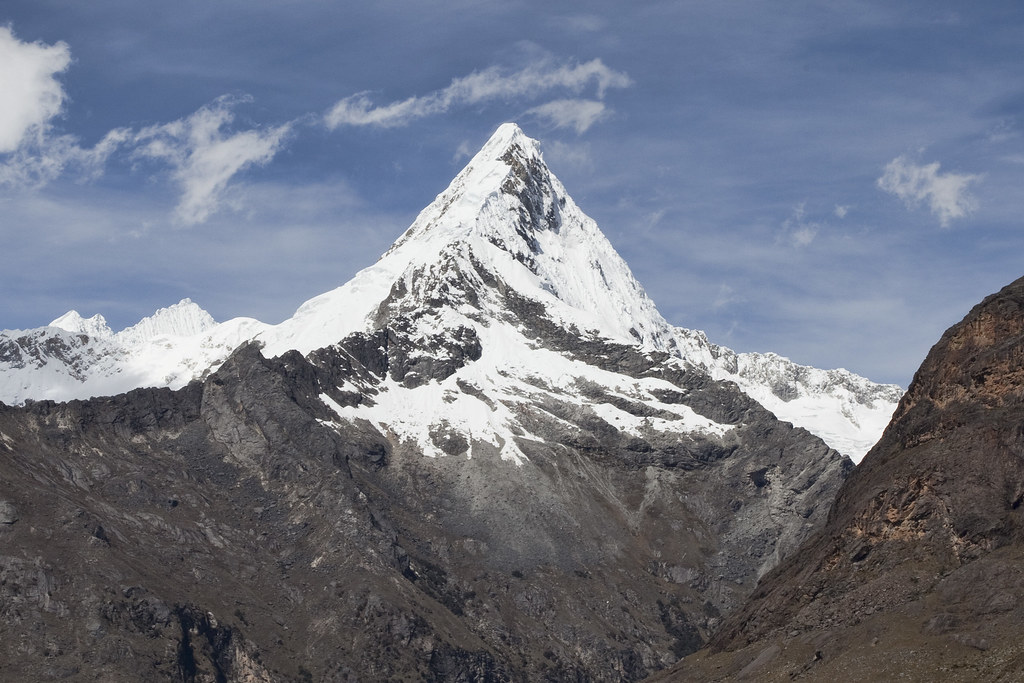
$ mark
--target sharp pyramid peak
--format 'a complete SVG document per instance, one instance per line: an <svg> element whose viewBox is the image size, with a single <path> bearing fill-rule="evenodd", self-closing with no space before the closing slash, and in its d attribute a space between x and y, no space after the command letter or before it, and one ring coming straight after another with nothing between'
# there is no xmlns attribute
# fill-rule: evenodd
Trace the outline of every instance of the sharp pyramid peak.
<svg viewBox="0 0 1024 683"><path fill-rule="evenodd" d="M514 122L501 125L441 194L431 202L377 263L359 272L349 283L304 303L292 318L261 337L269 354L295 348L305 352L335 343L346 334L379 324L387 317L415 312L417 318L465 310L463 303L477 300L479 315L505 317L513 315L506 294L541 305L547 316L563 327L632 344L637 342L670 351L675 348L674 333L595 222L583 213L543 161L539 143L528 136Z"/></svg>
<svg viewBox="0 0 1024 683"><path fill-rule="evenodd" d="M403 290L448 288L453 267L468 273L482 268L529 299L545 304L548 314L578 329L629 342L639 341L665 350L674 347L674 334L595 222L583 213L544 162L538 142L526 135L515 123L502 124L451 183L418 217L411 227L399 238L377 266L387 263L393 273L402 273ZM446 278L447 284L427 284L423 276ZM473 266L455 267L458 262Z"/></svg>
<svg viewBox="0 0 1024 683"><path fill-rule="evenodd" d="M511 152L527 157L540 157L540 143L536 140L527 136L516 123L508 122L499 126L474 158L472 161L489 159L500 158Z"/></svg>
<svg viewBox="0 0 1024 683"><path fill-rule="evenodd" d="M529 175L548 184L554 179L543 161L539 142L527 136L516 123L503 123L451 182L448 187L423 209L410 227L392 246L386 255L393 253L412 241L425 241L438 237L445 243L471 234L489 201L509 193Z"/></svg>

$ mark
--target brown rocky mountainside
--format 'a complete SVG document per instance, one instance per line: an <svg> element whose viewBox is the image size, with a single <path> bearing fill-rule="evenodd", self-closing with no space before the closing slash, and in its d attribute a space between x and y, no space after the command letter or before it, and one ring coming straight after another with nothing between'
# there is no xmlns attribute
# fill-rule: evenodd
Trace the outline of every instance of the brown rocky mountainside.
<svg viewBox="0 0 1024 683"><path fill-rule="evenodd" d="M1024 277L978 304L961 322L948 330L931 350L880 441L842 487L824 529L760 582L750 602L727 621L706 649L684 660L660 680L799 680L1018 681L1024 679L1024 401Z"/></svg>

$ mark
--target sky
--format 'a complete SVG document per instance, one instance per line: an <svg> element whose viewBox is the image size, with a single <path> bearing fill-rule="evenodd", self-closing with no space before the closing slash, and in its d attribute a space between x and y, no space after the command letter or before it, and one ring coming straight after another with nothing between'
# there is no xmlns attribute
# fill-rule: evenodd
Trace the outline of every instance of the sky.
<svg viewBox="0 0 1024 683"><path fill-rule="evenodd" d="M737 0L732 2L466 0L349 2L290 0L142 3L132 0L5 0L0 15L0 329L41 327L72 308L86 316L101 312L116 331L188 296L219 320L248 315L272 324L289 317L303 301L342 284L378 258L503 122L514 121L542 143L545 159L580 207L597 222L667 319L738 351L773 351L805 365L846 368L871 379L906 386L932 344L984 297L1024 274L1024 4L1018 2Z"/></svg>

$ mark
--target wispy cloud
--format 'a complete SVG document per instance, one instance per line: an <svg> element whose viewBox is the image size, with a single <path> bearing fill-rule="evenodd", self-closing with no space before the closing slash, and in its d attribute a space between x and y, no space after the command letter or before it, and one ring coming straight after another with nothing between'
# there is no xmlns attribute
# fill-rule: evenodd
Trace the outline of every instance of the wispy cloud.
<svg viewBox="0 0 1024 683"><path fill-rule="evenodd" d="M626 74L609 68L598 58L587 62L555 65L549 60L542 60L518 71L510 72L499 67L492 67L454 80L446 88L421 96L415 96L380 106L375 105L365 91L338 101L325 116L325 123L331 130L343 125L359 126L400 127L417 119L446 112L454 106L479 104L487 101L520 97L535 99L542 93L557 90L567 90L573 93L579 93L591 86L595 87L597 99L602 99L608 89L628 87L632 82ZM589 114L573 117L560 113L564 105L559 105L538 114L549 117L555 124L578 127L584 123L588 126L600 115L593 105L588 105ZM586 124L588 115L592 119Z"/></svg>
<svg viewBox="0 0 1024 683"><path fill-rule="evenodd" d="M240 101L236 98L222 97L183 119L143 129L134 136L133 143L137 145L135 155L166 161L171 166L173 178L182 189L182 197L176 209L177 218L188 225L203 222L217 209L222 195L230 180L239 172L251 166L267 164L279 150L291 127L290 123L267 129L253 129L232 133L225 130L235 119L231 108Z"/></svg>
<svg viewBox="0 0 1024 683"><path fill-rule="evenodd" d="M530 109L525 114L535 116L547 122L557 128L574 128L577 133L583 133L608 113L603 102L593 100L577 99L558 99Z"/></svg>
<svg viewBox="0 0 1024 683"><path fill-rule="evenodd" d="M92 148L81 147L77 138L71 135L47 136L25 142L0 165L0 186L29 187L40 187L54 180L70 167L78 169L87 179L93 179L101 174L109 156L130 138L130 131L126 129L116 129L109 132Z"/></svg>
<svg viewBox="0 0 1024 683"><path fill-rule="evenodd" d="M295 121L274 127L235 127L234 108L247 99L224 96L184 118L135 130L117 127L92 147L83 147L76 136L56 133L52 122L62 114L67 96L59 77L71 64L70 48L62 42L50 45L20 41L9 27L0 26L0 182L0 186L40 188L73 168L92 180L101 175L112 155L120 149L131 159L145 159L166 164L181 194L175 210L176 220L187 225L204 222L225 203L226 192L241 171L270 162L282 147ZM531 108L526 112L557 127L572 128L581 134L609 112L601 100L609 89L627 87L632 83L627 75L609 68L598 58L587 62L559 62L546 56L517 71L493 67L453 80L448 88L376 107L364 92L339 101L325 117L330 129L345 125L401 126L419 118L448 111L451 107L515 98L534 101L558 91L578 95L589 89L593 97L558 99Z"/></svg>
<svg viewBox="0 0 1024 683"><path fill-rule="evenodd" d="M589 144L583 143L568 143L558 140L553 140L544 144L545 157L550 161L554 162L560 167L572 167L579 170L591 171L594 165L591 150Z"/></svg>
<svg viewBox="0 0 1024 683"><path fill-rule="evenodd" d="M925 202L944 228L954 219L964 217L977 206L968 188L971 184L980 180L983 176L973 174L939 173L940 164L936 162L919 166L902 155L888 163L883 174L877 181L877 186L884 191L897 196L910 208Z"/></svg>
<svg viewBox="0 0 1024 683"><path fill-rule="evenodd" d="M254 129L232 133L224 131L233 121L232 106L239 101L233 98L221 98L184 119L149 127L137 132L121 128L110 131L93 148L83 148L75 136L54 134L50 122L61 113L66 96L57 75L65 71L72 59L67 44L26 43L17 39L10 28L0 26L0 91L3 95L0 118L0 186L38 187L53 181L70 167L75 167L89 177L100 176L109 157L120 147L131 147L135 156L162 160L171 166L173 178L181 188L182 196L176 210L177 217L186 224L202 222L217 208L220 198L231 179L246 167L268 162L280 147L291 124L263 130Z"/></svg>
<svg viewBox="0 0 1024 683"><path fill-rule="evenodd" d="M711 305L711 309L721 309L736 303L743 301L742 297L738 295L735 289L729 285L722 283L719 287L716 295Z"/></svg>

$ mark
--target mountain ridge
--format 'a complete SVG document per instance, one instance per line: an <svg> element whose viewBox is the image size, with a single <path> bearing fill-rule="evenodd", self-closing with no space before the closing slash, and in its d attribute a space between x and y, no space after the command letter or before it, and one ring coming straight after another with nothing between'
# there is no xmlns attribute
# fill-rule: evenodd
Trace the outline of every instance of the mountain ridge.
<svg viewBox="0 0 1024 683"><path fill-rule="evenodd" d="M809 369L766 355L738 354L708 342L705 335L669 325L596 225L581 211L543 161L539 146L514 124L503 124L444 191L431 202L377 263L361 271L346 284L304 302L291 318L275 326L244 317L218 323L188 298L114 334L100 315L85 319L73 311L50 323L72 335L40 329L0 333L0 400L10 403L43 398L63 400L128 390L141 386L182 386L215 370L240 343L254 338L270 356L296 350L305 353L332 345L352 332L367 331L404 309L410 324L421 324L426 308L463 320L433 320L435 326L465 326L468 314L479 320L519 304L493 298L484 305L474 299L491 290L483 280L497 278L505 289L542 307L545 315L583 335L594 335L664 351L705 368L718 379L732 381L782 418L811 430L857 461L878 436L901 391L893 386L868 384L852 374L827 387L808 385ZM447 308L423 306L424 301L454 297L453 287L462 287L460 299Z"/></svg>

